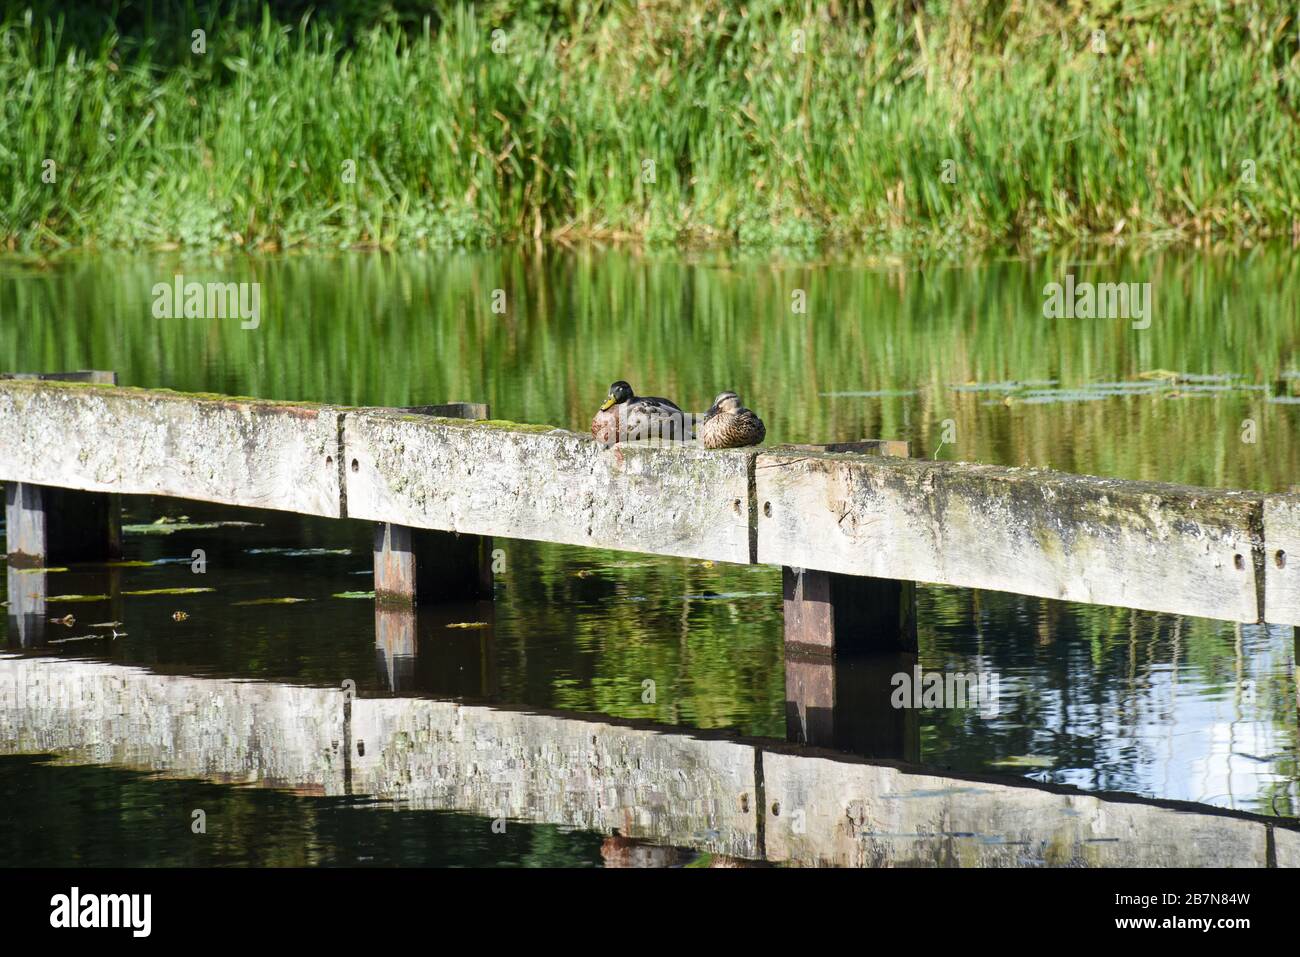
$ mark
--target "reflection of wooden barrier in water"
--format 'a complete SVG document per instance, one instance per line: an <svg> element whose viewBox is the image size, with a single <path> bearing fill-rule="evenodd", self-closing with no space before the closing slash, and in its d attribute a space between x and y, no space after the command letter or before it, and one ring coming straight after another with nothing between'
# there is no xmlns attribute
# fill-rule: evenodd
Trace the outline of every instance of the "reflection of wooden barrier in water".
<svg viewBox="0 0 1300 957"><path fill-rule="evenodd" d="M59 632L62 637L68 637L65 628L49 623L47 601L69 594L106 596L108 603L106 614L113 621L123 620L122 568L111 564L91 564L69 567L67 571L53 575L40 568L25 567L11 563L6 567L7 623L10 637L23 649L45 646L51 632ZM51 580L58 582L58 589L51 592Z"/></svg>
<svg viewBox="0 0 1300 957"><path fill-rule="evenodd" d="M736 857L802 865L889 866L1300 866L1300 831L1268 819L1187 805L1094 795L1026 783L1010 784L805 751L775 742L555 714L533 713L419 698L353 698L342 690L206 677L167 675L95 661L0 655L0 754L56 752L71 759L225 782L292 788L304 794L371 795L415 809L447 810L610 833Z"/></svg>
<svg viewBox="0 0 1300 957"><path fill-rule="evenodd" d="M495 610L493 602L484 600L472 603L457 602L420 606L386 603L375 603L376 658L379 675L385 690L397 693L417 692L473 700L495 698L497 691L496 659L493 641ZM472 622L483 627L449 628L452 623Z"/></svg>

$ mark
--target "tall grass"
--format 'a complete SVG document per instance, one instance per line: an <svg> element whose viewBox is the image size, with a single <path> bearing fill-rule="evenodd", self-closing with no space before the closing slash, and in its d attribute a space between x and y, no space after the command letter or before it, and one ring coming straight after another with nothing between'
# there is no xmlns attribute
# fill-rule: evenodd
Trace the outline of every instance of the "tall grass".
<svg viewBox="0 0 1300 957"><path fill-rule="evenodd" d="M888 249L1038 244L1090 236L1156 240L1219 236L1238 243L1296 233L1300 219L1300 63L1294 7L1241 0L1120 0L1106 5L980 0L811 4L792 0L562 3L469 6L434 3L305 13L293 19L241 2L227 7L126 3L99 20L64 18L57 4L0 20L0 242L25 249L94 244L114 246L482 245L522 238L634 238L653 243L814 244L826 240ZM190 52L194 28L206 29L207 53Z"/></svg>

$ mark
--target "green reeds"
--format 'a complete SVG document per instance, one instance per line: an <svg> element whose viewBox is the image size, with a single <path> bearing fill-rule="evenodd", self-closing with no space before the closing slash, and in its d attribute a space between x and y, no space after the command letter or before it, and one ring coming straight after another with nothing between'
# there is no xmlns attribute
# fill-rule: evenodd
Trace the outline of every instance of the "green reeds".
<svg viewBox="0 0 1300 957"><path fill-rule="evenodd" d="M1300 219L1300 67L1294 11L1280 4L1201 0L1185 3L1120 0L1101 14L1077 0L1057 4L969 2L820 4L759 0L742 8L721 0L610 3L459 6L284 15L241 2L226 8L126 4L104 19L73 22L48 5L0 20L0 243L29 250L67 246L478 246L519 239L630 238L650 242L807 246L827 241L901 250L1046 243L1097 236L1160 241L1215 236L1240 243L1295 233ZM205 29L206 53L192 53L192 29Z"/></svg>

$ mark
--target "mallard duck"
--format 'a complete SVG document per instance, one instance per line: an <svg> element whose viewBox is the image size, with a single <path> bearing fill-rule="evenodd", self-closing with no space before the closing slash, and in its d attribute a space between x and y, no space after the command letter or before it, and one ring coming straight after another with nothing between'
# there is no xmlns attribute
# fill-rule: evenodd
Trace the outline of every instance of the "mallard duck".
<svg viewBox="0 0 1300 957"><path fill-rule="evenodd" d="M673 401L660 397L636 396L628 382L619 379L610 386L608 396L591 422L591 433L599 441L608 446L621 441L655 438L670 440L682 440L689 437L689 423L686 415Z"/></svg>
<svg viewBox="0 0 1300 957"><path fill-rule="evenodd" d="M735 448L756 445L764 440L766 432L763 422L753 411L743 407L740 397L736 393L728 391L718 395L704 417L704 421L699 431L704 447L710 449Z"/></svg>

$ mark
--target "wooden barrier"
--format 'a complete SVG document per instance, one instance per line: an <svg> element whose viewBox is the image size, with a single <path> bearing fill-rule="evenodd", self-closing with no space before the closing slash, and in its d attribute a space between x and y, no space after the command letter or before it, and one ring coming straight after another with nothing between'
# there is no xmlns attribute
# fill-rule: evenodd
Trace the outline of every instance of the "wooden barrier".
<svg viewBox="0 0 1300 957"><path fill-rule="evenodd" d="M165 496L342 518L339 448L340 412L327 406L74 383L9 379L0 381L0 482L18 482L95 492Z"/></svg>
<svg viewBox="0 0 1300 957"><path fill-rule="evenodd" d="M450 418L446 415L486 415L486 408L462 402L413 410L359 409L50 381L0 380L0 481L96 493L162 495L478 536L497 536L738 563L754 563L899 582L927 582L1237 621L1300 624L1300 497L1076 476L1045 470L906 460L860 453L858 445L708 451L697 446L630 443L606 448L588 436L555 428Z"/></svg>
<svg viewBox="0 0 1300 957"><path fill-rule="evenodd" d="M856 575L901 579L1246 622L1261 619L1263 495L1070 475L1042 469L1018 469L817 452L776 451L760 454L756 467L758 561Z"/></svg>
<svg viewBox="0 0 1300 957"><path fill-rule="evenodd" d="M64 561L103 560L121 556L120 504L116 495L10 480L5 486L5 505L9 563L34 567L54 565ZM110 371L84 370L75 372L0 374L0 379L72 382L116 386L116 374Z"/></svg>
<svg viewBox="0 0 1300 957"><path fill-rule="evenodd" d="M609 450L589 436L558 429L493 422L468 422L393 412L348 412L342 427L347 459L346 488L349 516L424 528L743 563L751 562L750 478L755 452L746 450L708 451L698 447L621 444Z"/></svg>

